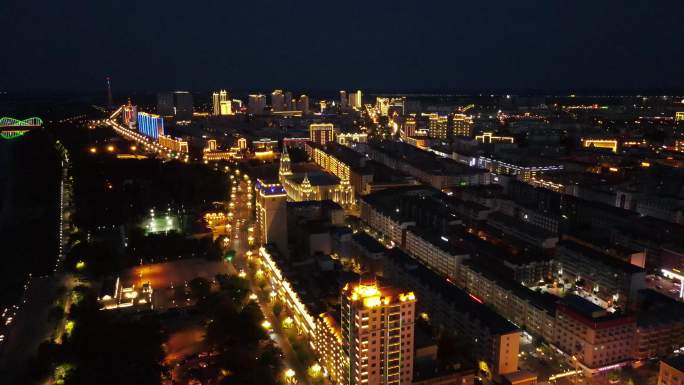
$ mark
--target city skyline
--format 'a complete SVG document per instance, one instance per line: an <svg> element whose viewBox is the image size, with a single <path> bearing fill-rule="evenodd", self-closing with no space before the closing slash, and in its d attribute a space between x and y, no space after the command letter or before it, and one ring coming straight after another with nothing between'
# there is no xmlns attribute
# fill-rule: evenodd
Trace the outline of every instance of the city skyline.
<svg viewBox="0 0 684 385"><path fill-rule="evenodd" d="M214 1L70 2L7 0L0 17L4 56L0 64L0 239L4 258L0 275L0 384L48 385L684 385L684 74L682 45L684 2L491 0L486 2L428 1Z"/></svg>

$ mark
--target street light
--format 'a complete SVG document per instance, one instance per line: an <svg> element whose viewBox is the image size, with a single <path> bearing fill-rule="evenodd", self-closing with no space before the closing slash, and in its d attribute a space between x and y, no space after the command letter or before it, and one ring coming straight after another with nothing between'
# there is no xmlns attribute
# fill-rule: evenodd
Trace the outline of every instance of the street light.
<svg viewBox="0 0 684 385"><path fill-rule="evenodd" d="M294 377L295 375L295 371L290 368L288 368L284 373L285 378L288 383L295 381Z"/></svg>
<svg viewBox="0 0 684 385"><path fill-rule="evenodd" d="M322 367L317 363L316 363L309 367L309 375L312 377L319 377L321 373L322 369Z"/></svg>

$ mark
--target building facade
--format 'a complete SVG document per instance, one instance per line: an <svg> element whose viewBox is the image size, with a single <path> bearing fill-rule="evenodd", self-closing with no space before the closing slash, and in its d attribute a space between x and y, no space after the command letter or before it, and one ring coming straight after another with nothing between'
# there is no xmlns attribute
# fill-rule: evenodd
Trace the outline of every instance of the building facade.
<svg viewBox="0 0 684 385"><path fill-rule="evenodd" d="M258 231L258 238L259 244L265 244L270 243L276 245L280 253L286 257L288 253L287 226L287 210L286 201L287 195L282 185L276 182L269 182L258 179L255 184L256 196L256 223Z"/></svg>
<svg viewBox="0 0 684 385"><path fill-rule="evenodd" d="M665 359L660 362L659 373L657 383L657 385L680 385L684 384L684 356L677 356L671 358Z"/></svg>
<svg viewBox="0 0 684 385"><path fill-rule="evenodd" d="M144 135L150 138L154 139L158 139L159 137L164 135L164 125L163 118L158 115L142 112L138 112L137 119L137 127L139 132Z"/></svg>
<svg viewBox="0 0 684 385"><path fill-rule="evenodd" d="M454 114L452 124L452 133L454 137L472 137L473 131L473 127L474 123L472 117L464 114Z"/></svg>
<svg viewBox="0 0 684 385"><path fill-rule="evenodd" d="M573 295L568 295L561 300L557 306L555 335L552 344L566 354L570 360L576 360L586 375L591 376L629 364L632 354L633 340L636 330L636 323L634 317L623 315L609 314L602 308L580 297Z"/></svg>
<svg viewBox="0 0 684 385"><path fill-rule="evenodd" d="M348 384L391 385L410 384L413 375L414 324L416 299L413 292L404 293L392 288L380 288L375 281L363 280L357 284L349 284L343 288L341 298L341 325L342 351L345 357L349 357Z"/></svg>
<svg viewBox="0 0 684 385"><path fill-rule="evenodd" d="M436 114L430 114L428 118L428 129L430 138L445 140L449 137L448 122L448 117L439 115L435 113Z"/></svg>
<svg viewBox="0 0 684 385"><path fill-rule="evenodd" d="M309 127L309 140L322 146L334 141L334 128L333 124L325 123L319 124L311 124Z"/></svg>

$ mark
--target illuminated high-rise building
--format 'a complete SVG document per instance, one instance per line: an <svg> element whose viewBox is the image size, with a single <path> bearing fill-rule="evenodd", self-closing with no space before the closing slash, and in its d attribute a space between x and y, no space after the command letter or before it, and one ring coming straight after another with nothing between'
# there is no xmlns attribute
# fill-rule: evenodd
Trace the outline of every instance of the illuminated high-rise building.
<svg viewBox="0 0 684 385"><path fill-rule="evenodd" d="M309 132L310 136L309 138L311 141L320 145L325 145L330 142L333 142L334 138L334 128L333 124L329 123L322 123L320 124L311 124L309 127Z"/></svg>
<svg viewBox="0 0 684 385"><path fill-rule="evenodd" d="M417 122L415 116L410 116L408 117L407 117L403 124L401 133L403 138L415 136L417 127Z"/></svg>
<svg viewBox="0 0 684 385"><path fill-rule="evenodd" d="M389 98L383 97L377 97L376 100L376 108L380 113L383 117L388 115L389 105L390 101Z"/></svg>
<svg viewBox="0 0 684 385"><path fill-rule="evenodd" d="M287 231L287 209L286 205L287 195L282 185L275 181L271 183L258 178L255 184L256 196L256 221L258 232L258 240L260 244L274 244L278 249L282 255L288 255Z"/></svg>
<svg viewBox="0 0 684 385"><path fill-rule="evenodd" d="M301 111L304 115L308 115L309 113L309 108L310 104L309 99L307 95L301 95L298 101L298 107L297 109Z"/></svg>
<svg viewBox="0 0 684 385"><path fill-rule="evenodd" d="M221 105L226 102L230 104L231 102L228 97L228 94L226 90L221 90L218 92L213 92L212 97L213 115L228 115L232 113L222 113L226 108ZM233 110L229 104L228 111Z"/></svg>
<svg viewBox="0 0 684 385"><path fill-rule="evenodd" d="M349 103L349 102L346 90L341 90L340 93L340 106L342 109L346 109L348 107Z"/></svg>
<svg viewBox="0 0 684 385"><path fill-rule="evenodd" d="M395 288L379 287L374 278L362 278L358 284L349 284L344 287L341 294L341 317L340 315L342 355L348 358L349 365L345 384L391 385L411 384L413 372L414 328L416 298L412 292L403 293Z"/></svg>
<svg viewBox="0 0 684 385"><path fill-rule="evenodd" d="M228 100L224 101L220 101L220 115L233 115L233 111L232 106L233 105L232 101Z"/></svg>
<svg viewBox="0 0 684 385"><path fill-rule="evenodd" d="M220 115L220 94L217 92L213 92L212 95L212 114L216 116L216 115Z"/></svg>
<svg viewBox="0 0 684 385"><path fill-rule="evenodd" d="M354 93L349 95L349 102L350 106L354 108L359 110L362 109L363 105L362 96L362 90L358 90Z"/></svg>
<svg viewBox="0 0 684 385"><path fill-rule="evenodd" d="M440 139L444 140L448 138L448 116L441 116L435 113L429 115L428 128L430 138Z"/></svg>
<svg viewBox="0 0 684 385"><path fill-rule="evenodd" d="M471 137L473 133L473 121L472 117L464 114L455 114L453 117L453 126L452 128L453 136L458 137L458 136L467 137Z"/></svg>
<svg viewBox="0 0 684 385"><path fill-rule="evenodd" d="M151 138L156 139L164 135L164 129L163 118L158 115L142 112L138 112L137 117L137 121L138 131L142 134Z"/></svg>
<svg viewBox="0 0 684 385"><path fill-rule="evenodd" d="M262 94L253 94L248 96L248 104L247 108L249 114L263 114L266 107L266 96Z"/></svg>
<svg viewBox="0 0 684 385"><path fill-rule="evenodd" d="M137 121L137 107L131 103L131 101L129 98L128 104L124 106L123 113L123 121L124 125L130 129L134 129L136 125Z"/></svg>
<svg viewBox="0 0 684 385"><path fill-rule="evenodd" d="M285 106L285 97L282 90L274 90L271 95L271 105L272 111L282 111L286 109Z"/></svg>

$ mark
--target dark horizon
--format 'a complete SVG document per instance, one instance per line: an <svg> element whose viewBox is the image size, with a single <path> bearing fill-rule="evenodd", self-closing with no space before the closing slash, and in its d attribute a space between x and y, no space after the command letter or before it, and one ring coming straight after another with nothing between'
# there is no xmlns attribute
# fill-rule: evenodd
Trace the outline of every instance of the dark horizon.
<svg viewBox="0 0 684 385"><path fill-rule="evenodd" d="M364 96L376 96L392 95L412 97L444 96L453 97L470 97L503 96L507 95L525 97L545 97L558 98L574 96L579 97L612 98L641 96L650 97L662 96L673 97L684 97L684 87L671 88L609 89L596 88L592 89L467 89L460 90L446 89L378 89L360 88ZM337 98L341 89L349 93L355 92L358 88L322 89L304 88L300 87L292 88L287 88L275 86L269 89L264 88L244 89L225 87L220 87L201 89L165 88L143 90L139 89L122 90L117 88L112 78L112 92L115 100L138 96L143 97L150 97L162 92L187 91L196 96L209 98L212 92L220 90L226 90L235 97L245 98L248 94L264 94L268 96L273 90L280 89L284 91L291 91L295 97L301 94L306 94L315 98ZM107 91L103 81L103 87L98 90L36 89L8 90L0 90L0 98L19 98L23 99L42 98L72 98L105 99Z"/></svg>
<svg viewBox="0 0 684 385"><path fill-rule="evenodd" d="M91 92L103 90L105 76L111 76L115 95L125 90L210 89L270 90L275 88L311 90L321 89L508 90L610 90L684 90L684 51L680 49L684 28L679 16L684 13L684 2L669 1L628 4L616 1L552 3L491 1L485 4L460 4L453 2L347 2L344 7L303 0L294 5L266 1L235 3L192 2L94 3L73 7L56 2L11 0L0 17L0 32L9 38L3 51L16 53L0 64L0 90L61 90Z"/></svg>

